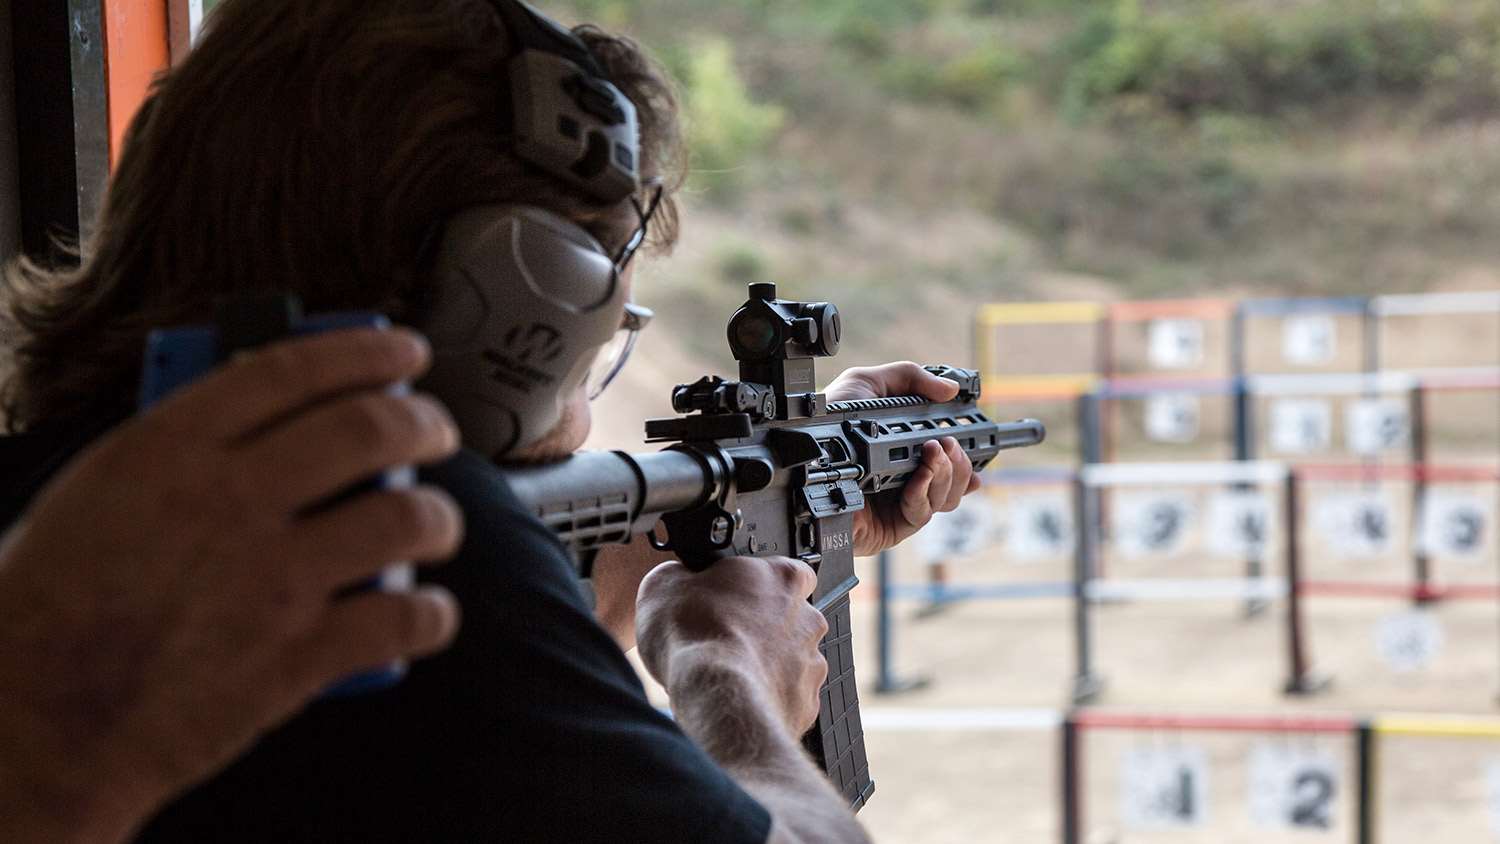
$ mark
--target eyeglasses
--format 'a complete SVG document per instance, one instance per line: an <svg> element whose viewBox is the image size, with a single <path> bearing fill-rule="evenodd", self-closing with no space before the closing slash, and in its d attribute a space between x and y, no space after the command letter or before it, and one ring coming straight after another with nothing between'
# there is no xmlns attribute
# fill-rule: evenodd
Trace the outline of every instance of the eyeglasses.
<svg viewBox="0 0 1500 844"><path fill-rule="evenodd" d="M600 348L588 375L586 384L587 396L591 401L599 397L623 368L637 341L640 332L650 321L655 314L649 309L627 301L620 326L610 341Z"/></svg>
<svg viewBox="0 0 1500 844"><path fill-rule="evenodd" d="M600 349L588 375L586 386L588 399L593 400L599 397L623 368L637 342L638 336L654 315L650 309L627 301L620 326L611 340ZM640 221L637 228L613 259L616 275L622 275L630 261L645 241L649 231L649 225L659 206L663 195L663 187L659 179L645 186L650 193L650 199L643 203L638 195L631 198Z"/></svg>
<svg viewBox="0 0 1500 844"><path fill-rule="evenodd" d="M623 273L632 258L645 241L648 235L650 222L658 210L663 194L663 186L658 178L643 187L650 192L650 199L643 204L639 195L632 195L631 201L639 217L638 228L621 248L614 258L616 272Z"/></svg>

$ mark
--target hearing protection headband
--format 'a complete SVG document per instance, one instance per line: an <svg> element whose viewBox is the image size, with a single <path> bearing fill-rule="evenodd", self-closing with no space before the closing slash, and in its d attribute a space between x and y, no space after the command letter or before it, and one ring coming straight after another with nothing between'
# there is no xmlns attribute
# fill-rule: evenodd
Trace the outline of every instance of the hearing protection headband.
<svg viewBox="0 0 1500 844"><path fill-rule="evenodd" d="M639 146L636 107L609 80L583 40L520 0L491 0L517 48L509 66L510 104L514 149L518 156L607 205L624 199L639 189Z"/></svg>

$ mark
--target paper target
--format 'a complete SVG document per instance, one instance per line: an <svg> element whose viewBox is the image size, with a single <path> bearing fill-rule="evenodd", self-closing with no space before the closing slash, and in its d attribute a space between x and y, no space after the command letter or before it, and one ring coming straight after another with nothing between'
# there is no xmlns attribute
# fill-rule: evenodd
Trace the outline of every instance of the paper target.
<svg viewBox="0 0 1500 844"><path fill-rule="evenodd" d="M1126 827L1135 830L1160 830L1198 827L1207 823L1209 787L1207 756L1199 747L1135 748L1125 753L1122 759L1121 815Z"/></svg>
<svg viewBox="0 0 1500 844"><path fill-rule="evenodd" d="M1194 320L1166 319L1152 321L1149 325L1149 340L1148 355L1150 363L1155 367L1165 369L1186 369L1201 366L1204 359L1204 326L1202 322Z"/></svg>
<svg viewBox="0 0 1500 844"><path fill-rule="evenodd" d="M1278 453L1303 454L1325 451L1330 448L1332 439L1332 409L1328 401L1304 399L1281 399L1272 403L1270 408L1271 424L1270 436L1272 449Z"/></svg>
<svg viewBox="0 0 1500 844"><path fill-rule="evenodd" d="M1428 491L1422 502L1417 547L1420 552L1426 555L1472 562L1483 561L1489 543L1491 508L1485 497L1457 493Z"/></svg>
<svg viewBox="0 0 1500 844"><path fill-rule="evenodd" d="M1287 363L1306 366L1327 364L1334 359L1337 348L1337 327L1333 318L1326 315L1303 315L1287 317L1283 323L1282 350L1284 359Z"/></svg>
<svg viewBox="0 0 1500 844"><path fill-rule="evenodd" d="M1384 617L1377 625L1376 636L1377 651L1391 669L1399 673L1409 673L1421 670L1428 666L1441 650L1445 640L1443 627L1430 613L1420 610L1407 610Z"/></svg>
<svg viewBox="0 0 1500 844"><path fill-rule="evenodd" d="M1330 830L1335 826L1338 813L1338 801L1343 790L1342 768L1332 754L1316 747L1299 747L1281 743L1265 742L1253 748L1250 760L1249 804L1251 819L1257 826L1309 830Z"/></svg>
<svg viewBox="0 0 1500 844"><path fill-rule="evenodd" d="M1197 439L1200 428L1200 402L1197 396L1180 394L1163 394L1149 397L1145 402L1145 430L1151 441L1169 443L1186 443Z"/></svg>
<svg viewBox="0 0 1500 844"><path fill-rule="evenodd" d="M991 535L991 506L986 497L981 495L971 495L963 498L956 510L934 513L931 520L922 531L924 556L928 562L940 562L977 553L986 546Z"/></svg>
<svg viewBox="0 0 1500 844"><path fill-rule="evenodd" d="M1391 399L1364 399L1350 404L1346 416L1346 439L1352 452L1363 455L1377 455L1385 451L1405 445L1410 437L1410 422L1408 409L1405 403Z"/></svg>
<svg viewBox="0 0 1500 844"><path fill-rule="evenodd" d="M1229 491L1215 494L1209 501L1208 516L1208 546L1213 555L1250 558L1263 558L1268 543L1272 522L1271 503L1266 496L1252 491Z"/></svg>
<svg viewBox="0 0 1500 844"><path fill-rule="evenodd" d="M1500 758L1489 760L1486 766L1485 771L1487 813L1491 832L1495 837L1500 837Z"/></svg>
<svg viewBox="0 0 1500 844"><path fill-rule="evenodd" d="M1071 502L1063 495L1033 495L1013 497L1007 507L1010 523L1007 533L1007 556L1018 561L1028 562L1065 555L1072 550L1074 541L1073 512Z"/></svg>
<svg viewBox="0 0 1500 844"><path fill-rule="evenodd" d="M1191 500L1182 494L1135 493L1118 495L1114 512L1113 533L1118 551L1127 558L1177 554L1185 550L1186 542L1195 513Z"/></svg>
<svg viewBox="0 0 1500 844"><path fill-rule="evenodd" d="M1349 495L1331 495L1317 502L1314 508L1313 521L1320 538L1335 554L1346 559L1363 559L1380 557L1389 554L1393 550L1395 525L1393 511L1389 501L1377 494L1353 494Z"/></svg>

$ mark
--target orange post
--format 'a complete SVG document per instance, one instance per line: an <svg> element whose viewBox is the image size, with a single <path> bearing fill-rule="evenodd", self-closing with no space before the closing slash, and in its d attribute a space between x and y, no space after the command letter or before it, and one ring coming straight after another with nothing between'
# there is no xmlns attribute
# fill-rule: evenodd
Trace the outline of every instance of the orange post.
<svg viewBox="0 0 1500 844"><path fill-rule="evenodd" d="M168 0L103 0L111 167L119 159L125 131L146 96L155 76L169 67Z"/></svg>

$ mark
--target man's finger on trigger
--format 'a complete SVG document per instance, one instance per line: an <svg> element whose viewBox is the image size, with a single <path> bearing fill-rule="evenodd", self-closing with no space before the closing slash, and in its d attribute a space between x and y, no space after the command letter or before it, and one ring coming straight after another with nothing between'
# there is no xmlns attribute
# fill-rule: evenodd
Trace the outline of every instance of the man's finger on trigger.
<svg viewBox="0 0 1500 844"><path fill-rule="evenodd" d="M965 494L970 494L977 491L982 488L983 484L981 473L975 472L970 477L968 485Z"/></svg>
<svg viewBox="0 0 1500 844"><path fill-rule="evenodd" d="M415 379L426 370L432 356L429 344L417 333L404 329L358 328L328 332L281 341L236 357L196 383L172 395L159 406L160 410L204 420L213 436L230 440L245 436L305 406L337 394Z"/></svg>

